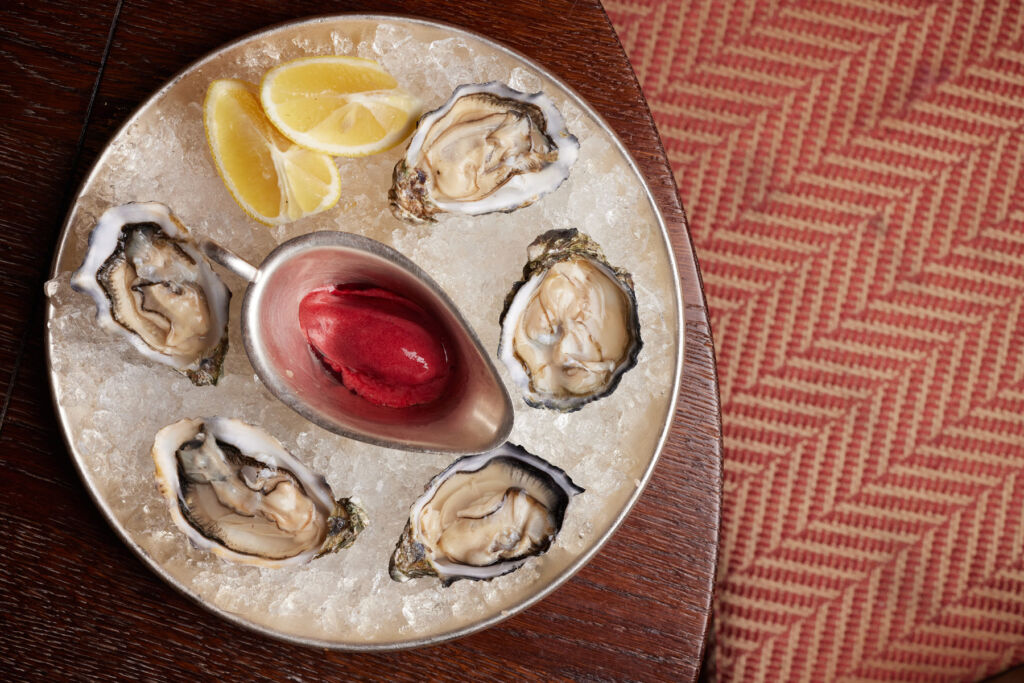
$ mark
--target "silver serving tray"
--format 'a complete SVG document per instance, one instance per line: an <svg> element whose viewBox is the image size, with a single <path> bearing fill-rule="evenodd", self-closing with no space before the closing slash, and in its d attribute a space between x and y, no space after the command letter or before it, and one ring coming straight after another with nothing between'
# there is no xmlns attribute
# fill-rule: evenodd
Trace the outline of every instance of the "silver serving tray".
<svg viewBox="0 0 1024 683"><path fill-rule="evenodd" d="M88 491L113 528L150 568L172 586L224 619L273 637L305 645L351 651L393 650L436 643L486 628L540 600L571 577L603 546L640 496L667 438L682 370L681 293L665 223L633 159L609 126L580 96L538 64L486 37L444 24L397 16L342 15L310 19L274 27L225 45L183 70L143 103L114 136L83 183L67 217L56 251L48 293L46 345L54 403L68 448ZM214 238L255 263L286 238L316 230L340 229L383 240L414 260L446 289L491 353L496 352L500 305L526 261L525 247L547 229L577 226L598 240L613 265L627 268L635 277L645 346L638 363L612 395L569 415L528 408L504 374L516 411L512 440L566 470L587 492L574 498L555 546L514 573L488 582L461 581L446 589L430 578L398 584L387 578L387 562L410 505L432 476L452 462L450 456L394 451L328 434L279 403L255 378L238 338L238 309L245 283L221 271L233 294L231 345L220 385L194 388L187 380L132 353L126 343L106 335L93 323L91 301L68 287L69 274L82 262L89 232L99 214L113 204L148 200L165 202L198 236ZM338 53L375 57L405 86L423 97L427 111L444 101L458 83L498 79L522 90L543 90L551 95L584 146L569 181L554 193L512 214L446 219L431 227L406 226L389 215L386 197L391 169L405 146L367 159L338 160L347 191L333 210L273 230L253 222L233 202L217 176L202 137L202 99L210 80L230 77L256 81L271 65L303 55ZM269 570L231 565L192 548L174 526L156 490L149 449L157 429L180 418L215 414L232 416L264 426L310 467L326 475L337 496L357 496L370 514L370 526L351 548L298 569ZM466 265L483 254L487 267Z"/></svg>

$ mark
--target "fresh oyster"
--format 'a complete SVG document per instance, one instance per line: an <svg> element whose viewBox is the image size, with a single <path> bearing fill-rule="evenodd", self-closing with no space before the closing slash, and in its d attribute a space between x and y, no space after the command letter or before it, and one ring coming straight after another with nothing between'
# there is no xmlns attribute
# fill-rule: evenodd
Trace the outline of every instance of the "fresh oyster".
<svg viewBox="0 0 1024 683"><path fill-rule="evenodd" d="M446 586L459 579L491 579L519 568L529 557L546 552L560 529L571 497L583 491L564 471L515 445L508 443L488 453L462 457L431 480L424 493L412 506L409 519L390 561L390 575L397 582L425 576L438 576Z"/></svg>
<svg viewBox="0 0 1024 683"><path fill-rule="evenodd" d="M169 507L173 521L196 547L209 551L227 560L273 568L295 565L349 546L366 525L365 513L349 499L335 500L325 480L307 469L274 438L261 429L234 419L214 417L181 420L158 431L152 450L158 486Z"/></svg>
<svg viewBox="0 0 1024 683"><path fill-rule="evenodd" d="M71 283L74 288L91 295L97 307L97 322L106 330L126 336L135 348L146 357L172 367L186 375L197 385L216 384L228 343L227 327L230 293L194 245L187 229L164 205L157 203L131 203L109 209L103 214L90 235L88 251L82 265L73 275Z"/></svg>
<svg viewBox="0 0 1024 683"><path fill-rule="evenodd" d="M624 270L610 267L596 241L574 229L548 231L537 238L528 248L528 262L523 271L523 280L516 283L508 296L500 319L501 331L498 353L529 405L571 412L614 391L624 373L635 365L642 345L635 295L631 276Z"/></svg>
<svg viewBox="0 0 1024 683"><path fill-rule="evenodd" d="M437 213L452 212L475 215L501 211L508 212L535 202L539 197L556 189L567 177L578 155L579 143L566 129L561 115L550 99L542 93L524 94L498 82L460 85L445 104L421 118L403 159L396 165L389 197L396 217L413 222L434 221Z"/></svg>

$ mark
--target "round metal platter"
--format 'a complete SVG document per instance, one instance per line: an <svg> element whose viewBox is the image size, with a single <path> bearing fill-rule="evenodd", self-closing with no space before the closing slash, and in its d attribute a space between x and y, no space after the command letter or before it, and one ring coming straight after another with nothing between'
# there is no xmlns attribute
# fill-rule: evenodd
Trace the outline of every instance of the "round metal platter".
<svg viewBox="0 0 1024 683"><path fill-rule="evenodd" d="M546 596L588 561L621 523L649 479L669 431L682 368L681 293L665 225L646 184L622 143L590 105L539 65L485 37L435 22L391 16L344 15L311 19L271 28L220 48L183 71L149 98L114 136L87 177L69 212L55 258L47 317L47 349L55 405L69 449L90 494L119 535L163 580L221 617L271 636L311 646L362 651L399 649L435 643L488 627ZM134 200L166 203L195 235L214 239L256 264L283 240L317 230L345 230L383 241L415 261L446 290L492 355L497 350L498 322L505 296L521 275L529 242L548 229L578 227L600 243L611 265L627 269L634 277L644 345L637 366L625 374L616 392L569 414L527 407L503 367L499 369L515 404L515 424L510 440L565 470L586 491L572 500L563 527L551 549L514 572L488 582L460 581L447 588L434 578L398 583L388 577L387 563L413 502L431 478L452 463L452 456L391 450L329 434L277 401L255 377L239 338L238 318L245 282L220 269L233 293L228 354L223 378L215 387L196 387L172 370L142 358L123 340L96 327L91 299L69 287L70 273L82 263L92 226L106 208ZM217 174L206 147L202 119L203 97L212 79L239 78L257 83L266 70L289 59L321 54L352 54L377 60L407 89L422 97L425 112L442 104L459 83L500 80L525 93L541 90L551 96L581 143L581 155L567 182L533 205L508 214L442 218L438 224L412 227L392 217L386 204L391 171L405 147L362 159L338 159L344 196L334 209L273 229L254 222L234 203ZM274 570L228 563L192 547L172 522L155 484L150 450L156 430L180 418L213 415L235 417L265 428L308 467L326 477L336 497L354 496L365 507L371 524L351 547L298 568Z"/></svg>

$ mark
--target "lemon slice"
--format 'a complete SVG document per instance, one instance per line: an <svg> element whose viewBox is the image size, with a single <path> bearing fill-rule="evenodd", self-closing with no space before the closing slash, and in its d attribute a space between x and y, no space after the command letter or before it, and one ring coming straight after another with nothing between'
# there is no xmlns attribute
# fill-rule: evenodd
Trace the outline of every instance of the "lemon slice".
<svg viewBox="0 0 1024 683"><path fill-rule="evenodd" d="M235 200L252 218L269 225L282 224L329 209L337 203L341 193L341 184L338 169L330 156L301 147L280 134L268 120L261 107L256 86L241 80L224 79L213 81L209 86L204 104L204 122L208 143L220 176Z"/></svg>
<svg viewBox="0 0 1024 683"><path fill-rule="evenodd" d="M302 58L279 65L265 74L260 91L261 102L268 117L281 132L296 143L314 150L338 156L355 157L364 156L390 149L401 142L412 132L421 109L421 103L417 97L399 87L395 79L374 61L355 57L334 55Z"/></svg>

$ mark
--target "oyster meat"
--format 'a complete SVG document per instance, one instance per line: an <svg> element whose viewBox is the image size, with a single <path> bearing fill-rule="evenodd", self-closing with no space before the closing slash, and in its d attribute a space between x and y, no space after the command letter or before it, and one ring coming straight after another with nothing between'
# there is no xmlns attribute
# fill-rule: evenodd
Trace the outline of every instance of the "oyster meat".
<svg viewBox="0 0 1024 683"><path fill-rule="evenodd" d="M74 288L91 295L97 307L96 321L107 331L125 336L138 351L148 358L172 367L186 375L197 385L216 384L228 343L227 328L230 292L195 246L187 229L164 205L157 203L132 203L108 209L101 217L90 236L88 250L82 265L73 275L71 283Z"/></svg>
<svg viewBox="0 0 1024 683"><path fill-rule="evenodd" d="M500 211L508 212L535 202L539 197L556 189L567 177L578 155L579 143L566 129L561 115L550 99L542 93L524 94L498 82L460 85L445 104L421 118L403 159L395 166L389 198L396 217L413 222L434 221L437 213L448 212L476 215Z"/></svg>
<svg viewBox="0 0 1024 683"><path fill-rule="evenodd" d="M231 561L274 568L299 564L349 546L367 524L364 511L348 499L335 500L325 480L309 471L274 438L261 429L234 419L216 417L181 420L158 431L152 450L158 486L168 505L173 520L195 546Z"/></svg>
<svg viewBox="0 0 1024 683"><path fill-rule="evenodd" d="M501 331L498 354L529 405L571 412L614 391L624 373L635 365L642 345L635 295L631 276L626 271L609 266L597 242L575 229L549 231L538 237L528 248L529 261L524 269L522 281L516 283L508 296L500 319Z"/></svg>
<svg viewBox="0 0 1024 683"><path fill-rule="evenodd" d="M529 557L545 553L560 530L571 497L583 491L563 470L513 444L507 443L489 452L461 458L431 480L424 493L412 506L409 519L392 556L389 568L391 577L398 582L425 576L437 576L446 586L459 579L490 579L518 569Z"/></svg>

